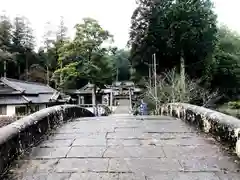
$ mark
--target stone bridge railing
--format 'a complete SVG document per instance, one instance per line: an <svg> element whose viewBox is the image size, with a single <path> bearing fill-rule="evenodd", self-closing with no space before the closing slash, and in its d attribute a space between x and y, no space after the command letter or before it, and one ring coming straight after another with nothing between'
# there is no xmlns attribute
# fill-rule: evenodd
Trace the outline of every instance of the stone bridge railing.
<svg viewBox="0 0 240 180"><path fill-rule="evenodd" d="M43 137L43 136L63 123L72 119L80 117L92 117L96 115L87 110L78 106L74 105L62 105L60 106L56 106L44 109L35 113L25 117L8 125L4 127L0 128L0 178L8 166L13 160L24 152L28 148L34 145L40 141Z"/></svg>
<svg viewBox="0 0 240 180"><path fill-rule="evenodd" d="M163 105L161 108L161 115L166 115L175 117L186 121L196 126L200 129L207 133L210 133L217 137L220 141L226 142L231 146L235 148L237 154L239 158L240 156L240 120L234 117L212 110L206 108L188 104L182 103L171 103L169 104Z"/></svg>

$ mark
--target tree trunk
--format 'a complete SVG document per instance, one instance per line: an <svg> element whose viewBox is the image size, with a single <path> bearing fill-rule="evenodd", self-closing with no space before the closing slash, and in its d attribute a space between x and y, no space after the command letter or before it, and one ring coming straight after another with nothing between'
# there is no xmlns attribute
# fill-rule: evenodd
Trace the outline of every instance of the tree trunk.
<svg viewBox="0 0 240 180"><path fill-rule="evenodd" d="M4 76L6 79L7 73L7 66L6 68L7 64L6 60L4 60Z"/></svg>
<svg viewBox="0 0 240 180"><path fill-rule="evenodd" d="M94 98L95 100L94 105L95 103L96 115L97 117L98 115L98 111L97 98L96 89L97 91L97 87L94 83L94 89L93 87L94 91L94 94L95 98Z"/></svg>
<svg viewBox="0 0 240 180"><path fill-rule="evenodd" d="M185 61L183 56L183 52L182 51L180 58L180 69L181 79L181 83L182 93L185 94Z"/></svg>
<svg viewBox="0 0 240 180"><path fill-rule="evenodd" d="M28 69L28 52L26 52L26 81L28 81L28 74L29 76Z"/></svg>
<svg viewBox="0 0 240 180"><path fill-rule="evenodd" d="M94 86L92 90L92 102L94 114L98 115L96 114L98 114L97 109L96 96L96 86L94 83Z"/></svg>

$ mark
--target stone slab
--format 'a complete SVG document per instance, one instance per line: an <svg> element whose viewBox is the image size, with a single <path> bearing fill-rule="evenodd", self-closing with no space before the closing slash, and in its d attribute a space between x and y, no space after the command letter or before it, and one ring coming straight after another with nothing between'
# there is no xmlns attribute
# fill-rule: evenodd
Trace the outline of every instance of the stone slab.
<svg viewBox="0 0 240 180"><path fill-rule="evenodd" d="M134 147L108 147L105 153L104 152L104 157L115 158L154 158L165 157L165 155L163 151L162 147L153 147L149 146L143 147L138 147L132 146Z"/></svg>
<svg viewBox="0 0 240 180"><path fill-rule="evenodd" d="M71 158L69 159L61 159L57 165L55 171L58 172L62 173L65 172L79 173L84 172L107 172L108 167L108 163L109 159L103 158L86 158L82 159L76 158Z"/></svg>
<svg viewBox="0 0 240 180"><path fill-rule="evenodd" d="M59 129L58 133L54 132L49 139L43 142L40 146L33 149L29 156L24 157L25 161L18 161L20 164L11 170L12 174L20 178L17 180L25 180L29 177L35 178L45 179L47 174L49 174L48 178L55 177L56 180L65 180L64 177L73 180L77 179L130 180L179 180L226 180L231 179L235 180L239 179L239 171L240 163L231 155L226 153L219 144L212 138L200 133L186 125L181 120L161 117L145 116L142 121L135 118L142 118L126 115L120 115L116 114L115 116L79 119L66 125Z"/></svg>
<svg viewBox="0 0 240 180"><path fill-rule="evenodd" d="M22 177L24 178L13 179L16 180L69 180L71 174L69 173L36 173L34 174L29 175Z"/></svg>
<svg viewBox="0 0 240 180"><path fill-rule="evenodd" d="M140 146L142 144L141 141L142 140L136 139L108 139L107 142L107 146Z"/></svg>
<svg viewBox="0 0 240 180"><path fill-rule="evenodd" d="M95 138L81 138L77 139L73 142L72 146L106 146L107 142L106 144L107 140L106 141L105 137L97 137Z"/></svg>
<svg viewBox="0 0 240 180"><path fill-rule="evenodd" d="M147 179L150 180L219 180L219 177L213 172L161 172L163 173L159 173L152 175L148 176Z"/></svg>
<svg viewBox="0 0 240 180"><path fill-rule="evenodd" d="M147 133L137 132L125 133L127 132L115 132L113 133L108 133L107 136L108 139L149 139L150 137L151 136Z"/></svg>
<svg viewBox="0 0 240 180"><path fill-rule="evenodd" d="M87 173L73 173L70 178L69 180L119 180L119 175L115 173L94 173L91 172Z"/></svg>
<svg viewBox="0 0 240 180"><path fill-rule="evenodd" d="M107 133L106 133L90 132L88 133L74 133L68 134L70 133L53 134L49 137L49 139L56 140L61 140L74 139L89 138L94 138L103 137L103 138L105 137Z"/></svg>
<svg viewBox="0 0 240 180"><path fill-rule="evenodd" d="M34 147L30 155L31 160L32 159L52 159L61 158L65 158L71 147L66 147L50 148L44 148L36 147L35 149Z"/></svg>
<svg viewBox="0 0 240 180"><path fill-rule="evenodd" d="M213 146L210 146L207 144L204 146L193 145L189 146L180 146L170 145L166 145L162 147L167 157L172 158L184 157L183 158L189 157L193 158L194 157L208 157L221 156L222 154L220 147L212 145Z"/></svg>
<svg viewBox="0 0 240 180"><path fill-rule="evenodd" d="M63 147L70 147L74 141L74 139L67 139L63 140L48 140L43 142L40 146L42 148L48 148Z"/></svg>
<svg viewBox="0 0 240 180"><path fill-rule="evenodd" d="M100 157L99 158L103 156L103 154L106 149L105 147L72 147L67 155L67 158L96 158Z"/></svg>

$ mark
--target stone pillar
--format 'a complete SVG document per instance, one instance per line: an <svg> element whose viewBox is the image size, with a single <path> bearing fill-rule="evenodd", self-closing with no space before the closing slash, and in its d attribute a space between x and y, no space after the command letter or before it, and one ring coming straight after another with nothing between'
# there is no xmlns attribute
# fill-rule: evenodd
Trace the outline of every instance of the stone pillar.
<svg viewBox="0 0 240 180"><path fill-rule="evenodd" d="M92 103L93 109L93 113L96 114L96 105L95 102L96 104L96 99L94 89L96 88L92 88Z"/></svg>
<svg viewBox="0 0 240 180"><path fill-rule="evenodd" d="M78 95L78 105L82 104L81 103L81 97L82 96Z"/></svg>
<svg viewBox="0 0 240 180"><path fill-rule="evenodd" d="M113 100L113 90L111 88L110 96L109 100L110 98L110 109L112 112Z"/></svg>

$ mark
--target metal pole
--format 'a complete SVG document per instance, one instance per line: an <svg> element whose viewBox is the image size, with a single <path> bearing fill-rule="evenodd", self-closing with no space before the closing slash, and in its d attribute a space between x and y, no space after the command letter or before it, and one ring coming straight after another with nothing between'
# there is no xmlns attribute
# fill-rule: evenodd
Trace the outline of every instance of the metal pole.
<svg viewBox="0 0 240 180"><path fill-rule="evenodd" d="M153 55L154 65L154 81L155 91L156 103L155 101L156 105L156 112L157 110L157 100L158 96L157 89L157 75L156 70L157 72L156 67L156 54Z"/></svg>
<svg viewBox="0 0 240 180"><path fill-rule="evenodd" d="M60 87L62 90L63 77L63 73L62 69L63 67L63 63L61 59L61 63L60 67L61 65L60 69L61 67L60 80Z"/></svg>
<svg viewBox="0 0 240 180"><path fill-rule="evenodd" d="M181 66L180 70L181 72L180 71L181 77L181 84L182 88L181 86L183 93L185 93L185 61L183 57L183 53L182 51L181 55L180 59L181 57L180 61L181 65L179 66Z"/></svg>
<svg viewBox="0 0 240 180"><path fill-rule="evenodd" d="M4 77L6 78L7 75L6 74L7 70L6 65L6 59L4 62Z"/></svg>
<svg viewBox="0 0 240 180"><path fill-rule="evenodd" d="M131 88L129 88L129 93L130 107L130 111L132 111L132 97Z"/></svg>
<svg viewBox="0 0 240 180"><path fill-rule="evenodd" d="M116 81L117 83L118 81L118 75L119 71L118 73L118 68L117 68Z"/></svg>
<svg viewBox="0 0 240 180"><path fill-rule="evenodd" d="M113 100L113 88L111 88L110 99L110 109L112 112Z"/></svg>
<svg viewBox="0 0 240 180"><path fill-rule="evenodd" d="M47 64L47 85L49 85L49 69Z"/></svg>
<svg viewBox="0 0 240 180"><path fill-rule="evenodd" d="M151 81L152 83L151 76L151 64L149 64L149 82L150 88L152 88L152 84Z"/></svg>

